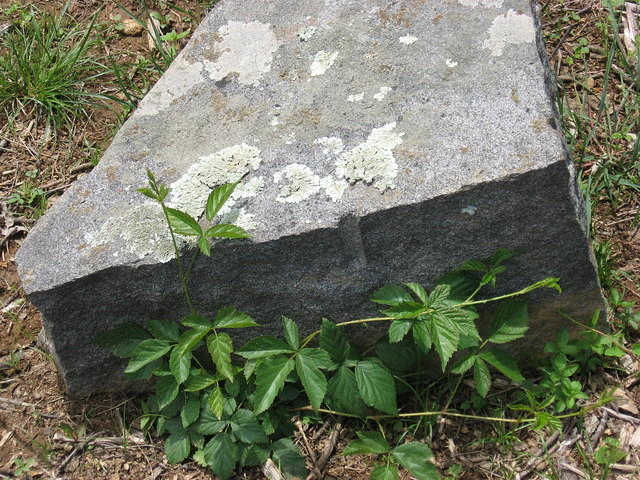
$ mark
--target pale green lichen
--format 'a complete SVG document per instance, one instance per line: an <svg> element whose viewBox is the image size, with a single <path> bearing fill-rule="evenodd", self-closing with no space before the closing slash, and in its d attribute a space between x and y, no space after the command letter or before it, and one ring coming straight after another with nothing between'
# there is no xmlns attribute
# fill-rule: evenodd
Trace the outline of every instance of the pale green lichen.
<svg viewBox="0 0 640 480"><path fill-rule="evenodd" d="M380 87L379 92L373 95L373 96L376 100L381 101L386 97L386 95L392 91L392 88L387 86L384 86Z"/></svg>
<svg viewBox="0 0 640 480"><path fill-rule="evenodd" d="M265 182L263 176L258 176L241 183L237 186L232 194L223 207L219 210L219 215L223 216L234 208L237 203L242 200L255 197L261 192L264 187Z"/></svg>
<svg viewBox="0 0 640 480"><path fill-rule="evenodd" d="M273 55L280 45L279 41L269 25L256 21L248 23L231 21L226 25L220 27L218 31L221 40L213 44L215 51L219 56L216 61L203 60L207 72L212 80L218 81L233 73L238 74L238 83L248 85L257 85L262 75L271 69Z"/></svg>
<svg viewBox="0 0 640 480"><path fill-rule="evenodd" d="M230 223L242 228L247 231L254 230L258 227L255 222L255 217L253 214L249 214L244 208L232 208L228 209L221 219L221 223Z"/></svg>
<svg viewBox="0 0 640 480"><path fill-rule="evenodd" d="M324 154L332 154L336 155L341 153L344 148L343 141L338 137L322 137L314 140L314 144L320 145L325 148L322 150Z"/></svg>
<svg viewBox="0 0 640 480"><path fill-rule="evenodd" d="M447 58L445 62L448 68L454 68L458 66L458 62L455 61L449 58Z"/></svg>
<svg viewBox="0 0 640 480"><path fill-rule="evenodd" d="M406 45L410 45L416 42L418 39L417 37L409 35L398 38L401 44L402 43Z"/></svg>
<svg viewBox="0 0 640 480"><path fill-rule="evenodd" d="M274 183L278 184L282 183L276 201L283 203L297 203L308 198L317 193L320 189L320 178L310 168L305 165L294 163L287 166L273 175Z"/></svg>
<svg viewBox="0 0 640 480"><path fill-rule="evenodd" d="M395 188L394 181L397 175L398 166L391 150L401 143L404 133L397 133L393 131L397 124L393 122L372 130L366 141L349 151L342 153L336 163L336 171L338 175L352 184L359 181L371 184L382 192L390 188Z"/></svg>
<svg viewBox="0 0 640 480"><path fill-rule="evenodd" d="M358 94L352 94L347 97L347 101L350 102L355 102L362 101L364 97L364 92L362 92Z"/></svg>
<svg viewBox="0 0 640 480"><path fill-rule="evenodd" d="M330 197L332 201L336 202L341 198L346 190L348 183L341 179L335 179L330 175L320 179L320 187L324 189L326 194Z"/></svg>
<svg viewBox="0 0 640 480"><path fill-rule="evenodd" d="M317 30L317 26L308 26L300 29L297 33L298 38L303 42L307 42L308 41L313 37Z"/></svg>
<svg viewBox="0 0 640 480"><path fill-rule="evenodd" d="M488 33L490 37L483 42L483 48L490 50L493 56L501 56L506 45L512 44L530 43L535 40L535 30L532 17L527 15L518 13L510 8L505 15L500 15L494 19Z"/></svg>
<svg viewBox="0 0 640 480"><path fill-rule="evenodd" d="M328 69L333 65L338 55L338 52L326 52L322 50L315 55L312 63L310 67L311 72L311 76L317 76L325 74Z"/></svg>
<svg viewBox="0 0 640 480"><path fill-rule="evenodd" d="M251 170L257 170L261 163L260 152L258 148L243 143L239 145L235 145L206 156L200 157L197 162L193 164L183 176L171 185L171 193L167 203L172 207L183 211L195 217L200 216L211 189L222 184L236 182L243 178Z"/></svg>

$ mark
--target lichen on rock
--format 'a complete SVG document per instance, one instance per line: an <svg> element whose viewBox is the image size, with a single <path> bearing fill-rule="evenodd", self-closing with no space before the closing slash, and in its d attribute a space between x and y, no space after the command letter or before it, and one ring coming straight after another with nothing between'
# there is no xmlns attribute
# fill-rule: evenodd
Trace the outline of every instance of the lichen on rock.
<svg viewBox="0 0 640 480"><path fill-rule="evenodd" d="M317 193L320 189L320 179L308 166L296 163L285 166L285 168L275 173L273 177L274 183L278 184L282 183L279 193L275 200L284 203L297 203L308 198Z"/></svg>
<svg viewBox="0 0 640 480"><path fill-rule="evenodd" d="M532 43L535 39L535 29L532 17L519 13L510 8L506 14L497 16L493 21L491 26L488 31L489 37L483 43L483 49L490 49L492 56L500 56L507 45L511 44Z"/></svg>
<svg viewBox="0 0 640 480"><path fill-rule="evenodd" d="M328 69L333 65L338 55L338 52L326 52L322 50L317 52L310 67L311 72L311 76L317 76L325 74Z"/></svg>

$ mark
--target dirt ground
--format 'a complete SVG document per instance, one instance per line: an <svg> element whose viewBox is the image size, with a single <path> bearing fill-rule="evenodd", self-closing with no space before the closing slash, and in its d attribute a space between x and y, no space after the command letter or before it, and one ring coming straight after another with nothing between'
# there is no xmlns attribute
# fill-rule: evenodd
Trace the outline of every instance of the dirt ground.
<svg viewBox="0 0 640 480"><path fill-rule="evenodd" d="M61 388L52 360L38 345L41 316L22 293L13 257L26 233L36 221L33 209L19 208L6 201L23 183L32 181L45 192L48 207L80 176L90 171L122 119L121 110L98 108L53 140L43 121L19 114L11 129L6 129L0 113L0 301L0 478L103 480L196 480L213 478L212 474L192 462L169 466L164 456L160 440L143 436L137 420L140 414L134 395L98 395L84 399L70 399ZM638 359L626 356L617 371L597 371L587 382L592 401L609 386L617 386L620 401L567 422L561 432L501 431L494 426L468 420L441 420L432 445L442 474L461 479L552 477L567 480L599 477L600 473L585 467L604 438L615 438L629 454L614 465L609 478L640 478L640 388ZM640 303L640 255L639 196L631 196L615 206L603 199L593 215L598 240L610 242L612 268L619 273L616 281L628 300ZM548 49L556 72L563 78L576 73L562 61L562 52L572 52L580 37L592 41L594 25L603 20L603 10L590 1L544 1ZM340 425L340 419L328 419L324 424L300 426L296 440L307 458L309 468L324 453L330 457L323 479L368 479L373 459L366 457L343 457L339 453L353 436L350 424ZM107 52L123 64L150 53L145 34L125 35L115 29L105 28ZM171 19L171 27L180 32L193 27L206 11L205 2L157 0L153 6ZM69 2L69 13L80 22L99 11L98 22L112 26L128 16L112 1L77 0ZM578 27L565 36L555 35L558 19L573 12L579 16ZM145 10L142 2L127 0L119 4L140 16ZM591 92L597 99L602 62L596 62L590 74L597 81ZM63 2L40 0L31 3L45 9L59 9ZM15 2L0 0L0 25L13 20L1 14ZM238 473L237 479L265 478L259 470ZM38 171L35 181L25 173ZM580 165L587 175L592 165Z"/></svg>

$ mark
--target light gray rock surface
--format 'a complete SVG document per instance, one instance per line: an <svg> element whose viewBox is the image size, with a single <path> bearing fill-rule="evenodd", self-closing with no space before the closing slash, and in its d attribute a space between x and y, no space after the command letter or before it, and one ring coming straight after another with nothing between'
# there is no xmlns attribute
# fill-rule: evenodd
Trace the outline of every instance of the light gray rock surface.
<svg viewBox="0 0 640 480"><path fill-rule="evenodd" d="M34 227L18 254L19 271L25 290L44 315L44 331L69 392L76 394L121 388L120 363L90 342L98 334L124 321L177 317L184 312L171 247L158 207L135 191L146 184L146 167L171 187L170 204L199 216L211 186L243 179L223 218L247 229L254 238L217 244L211 259L201 259L194 268L193 297L205 314L230 303L254 316L273 332L282 313L298 320L310 331L325 317L339 321L376 312L367 295L384 284L407 281L429 282L466 260L487 257L499 246L519 252L500 285L512 290L548 276L561 276L564 295L545 292L533 296L532 339L525 345L538 347L565 323L552 309L560 306L583 320L603 305L585 231L574 175L554 112L550 84L532 6L524 0L375 1L369 0L267 0L259 2L223 0L212 10L177 59L116 136L95 171L81 178ZM376 332L367 330L361 336L373 338Z"/></svg>

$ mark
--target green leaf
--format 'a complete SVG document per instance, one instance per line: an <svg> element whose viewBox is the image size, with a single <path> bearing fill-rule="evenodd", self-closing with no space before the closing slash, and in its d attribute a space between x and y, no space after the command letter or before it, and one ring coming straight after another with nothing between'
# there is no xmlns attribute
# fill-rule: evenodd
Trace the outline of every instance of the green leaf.
<svg viewBox="0 0 640 480"><path fill-rule="evenodd" d="M416 369L420 356L417 346L408 338L401 342L392 344L382 339L377 343L375 349L377 355L390 370L400 372L408 372Z"/></svg>
<svg viewBox="0 0 640 480"><path fill-rule="evenodd" d="M390 343L395 343L400 342L411 329L413 324L413 320L401 319L403 320L396 320L392 321L388 331L388 337Z"/></svg>
<svg viewBox="0 0 640 480"><path fill-rule="evenodd" d="M177 383L180 384L184 383L189 376L191 364L191 352L187 352L180 356L176 348L174 348L171 353L169 361L169 368Z"/></svg>
<svg viewBox="0 0 640 480"><path fill-rule="evenodd" d="M636 343L638 344L634 344L631 348L632 352L636 355L639 355L640 357L640 343Z"/></svg>
<svg viewBox="0 0 640 480"><path fill-rule="evenodd" d="M412 303L413 299L406 290L399 286L393 285L387 285L375 291L370 298L371 301L380 304L392 306L397 306L404 303Z"/></svg>
<svg viewBox="0 0 640 480"><path fill-rule="evenodd" d="M165 454L169 463L174 464L182 462L188 457L191 450L191 443L187 432L184 431L180 433L173 433L166 439L164 447Z"/></svg>
<svg viewBox="0 0 640 480"><path fill-rule="evenodd" d="M468 356L461 358L455 362L451 369L451 372L457 374L463 374L467 372L473 366L475 362L477 357L474 355L468 355Z"/></svg>
<svg viewBox="0 0 640 480"><path fill-rule="evenodd" d="M218 224L207 229L203 236L210 238L246 238L252 236L243 229L235 225L229 224Z"/></svg>
<svg viewBox="0 0 640 480"><path fill-rule="evenodd" d="M451 287L446 284L440 284L436 285L430 294L428 300L429 300L428 304L432 306L444 303L444 302L449 296L451 292Z"/></svg>
<svg viewBox="0 0 640 480"><path fill-rule="evenodd" d="M341 366L334 375L328 382L327 393L331 403L332 409L342 412L363 416L366 414L366 406L362 400L358 388L355 376L352 370L345 366Z"/></svg>
<svg viewBox="0 0 640 480"><path fill-rule="evenodd" d="M428 295L424 288L420 285L420 284L412 282L408 282L410 283L405 283L405 286L410 289L423 304L427 304L428 300Z"/></svg>
<svg viewBox="0 0 640 480"><path fill-rule="evenodd" d="M235 353L247 359L253 359L269 357L274 355L290 353L294 352L286 343L281 340L271 336L261 336L253 339L248 342Z"/></svg>
<svg viewBox="0 0 640 480"><path fill-rule="evenodd" d="M459 340L459 333L455 323L445 317L439 316L434 316L430 326L431 333L431 337L434 347L440 358L443 373L449 360L457 348Z"/></svg>
<svg viewBox="0 0 640 480"><path fill-rule="evenodd" d="M273 453L272 458L274 462L287 477L292 479L301 478L306 478L307 474L304 457L300 453L298 449L289 438L284 438L272 443L272 449Z"/></svg>
<svg viewBox="0 0 640 480"><path fill-rule="evenodd" d="M319 369L312 355L307 354L307 349L302 349L295 358L296 370L311 404L314 409L319 409L327 390L327 381L325 376Z"/></svg>
<svg viewBox="0 0 640 480"><path fill-rule="evenodd" d="M208 319L197 314L191 314L186 316L181 319L181 323L185 326L196 329L209 329L213 328L213 323Z"/></svg>
<svg viewBox="0 0 640 480"><path fill-rule="evenodd" d="M221 185L214 189L209 195L206 204L205 212L207 220L212 221L219 211L229 198L238 184L238 182Z"/></svg>
<svg viewBox="0 0 640 480"><path fill-rule="evenodd" d="M183 355L191 351L196 347L203 337L207 335L211 329L209 328L193 328L186 331L181 335L180 340L174 348L177 352L176 355Z"/></svg>
<svg viewBox="0 0 640 480"><path fill-rule="evenodd" d="M265 359L256 369L256 390L254 395L255 413L258 414L263 412L269 408L273 403L277 395L283 387L287 377L296 366L293 360L284 356L276 356Z"/></svg>
<svg viewBox="0 0 640 480"><path fill-rule="evenodd" d="M175 400L179 392L179 386L173 376L164 376L158 380L155 386L155 397L158 404L158 408L162 409Z"/></svg>
<svg viewBox="0 0 640 480"><path fill-rule="evenodd" d="M347 338L341 330L341 329L327 319L323 319L321 327L319 343L321 348L327 352L335 362L341 364L348 358L350 349L351 348Z"/></svg>
<svg viewBox="0 0 640 480"><path fill-rule="evenodd" d="M152 319L145 322L145 327L155 338L172 342L178 342L180 336L178 324L175 321L159 320Z"/></svg>
<svg viewBox="0 0 640 480"><path fill-rule="evenodd" d="M370 480L399 480L399 476L397 468L393 465L382 465L384 466L379 466L372 471L370 476Z"/></svg>
<svg viewBox="0 0 640 480"><path fill-rule="evenodd" d="M151 362L163 356L169 351L171 347L168 342L156 339L147 339L140 342L135 348L132 353L132 356L125 370L125 373L135 372Z"/></svg>
<svg viewBox="0 0 640 480"><path fill-rule="evenodd" d="M211 412L215 415L217 419L221 419L224 413L225 399L224 394L219 386L216 386L211 392L208 398L208 406Z"/></svg>
<svg viewBox="0 0 640 480"><path fill-rule="evenodd" d="M478 284L478 281L472 273L465 271L456 271L445 275L436 281L436 285L447 285L451 288L447 302L458 303L467 299L476 288Z"/></svg>
<svg viewBox="0 0 640 480"><path fill-rule="evenodd" d="M388 309L381 310L381 312L390 317L398 319L407 319L414 318L421 314L425 312L425 306L419 303L413 301L410 303L405 303L392 307Z"/></svg>
<svg viewBox="0 0 640 480"><path fill-rule="evenodd" d="M211 254L211 246L207 238L201 236L200 238L199 236L197 242L200 252L206 256L210 256Z"/></svg>
<svg viewBox="0 0 640 480"><path fill-rule="evenodd" d="M147 197L154 200L158 201L159 199L157 195L153 191L148 188L138 188L137 191Z"/></svg>
<svg viewBox="0 0 640 480"><path fill-rule="evenodd" d="M138 325L131 323L124 323L113 329L102 334L95 339L94 343L109 350L115 355L119 357L126 358L130 357L135 349L141 341L149 338L149 333L144 329Z"/></svg>
<svg viewBox="0 0 640 480"><path fill-rule="evenodd" d="M207 339L207 348L216 367L217 371L232 382L234 378L234 374L231 361L231 354L233 350L232 338L227 333L219 333L213 332Z"/></svg>
<svg viewBox="0 0 640 480"><path fill-rule="evenodd" d="M490 388L491 384L491 376L487 366L485 362L480 358L476 357L474 365L474 378L475 388L479 395L483 398L485 398Z"/></svg>
<svg viewBox="0 0 640 480"><path fill-rule="evenodd" d="M169 221L169 223L176 234L187 236L202 236L202 229L196 220L185 212L167 207L166 211Z"/></svg>
<svg viewBox="0 0 640 480"><path fill-rule="evenodd" d="M430 351L432 344L431 333L428 325L426 320L422 319L418 319L413 322L412 331L414 342L423 353L427 353Z"/></svg>
<svg viewBox="0 0 640 480"><path fill-rule="evenodd" d="M227 421L223 421L216 417L214 413L208 410L209 409L202 408L200 416L194 426L197 433L204 435L212 435L219 432L223 431L225 427L227 427L228 423Z"/></svg>
<svg viewBox="0 0 640 480"><path fill-rule="evenodd" d="M495 267L501 264L508 259L515 255L515 252L505 248L498 248L492 256L490 260L491 265Z"/></svg>
<svg viewBox="0 0 640 480"><path fill-rule="evenodd" d="M204 456L206 461L209 466L217 476L224 480L230 478L233 473L237 459L237 449L231 438L230 433L221 433L214 436L207 444L204 449Z"/></svg>
<svg viewBox="0 0 640 480"><path fill-rule="evenodd" d="M460 270L467 271L473 271L484 272L488 270L488 268L483 262L475 260L471 260L464 263L460 268Z"/></svg>
<svg viewBox="0 0 640 480"><path fill-rule="evenodd" d="M262 427L254 414L250 410L244 409L238 409L233 415L230 420L230 424L233 432L240 441L251 444L258 443L264 443L268 441L268 439Z"/></svg>
<svg viewBox="0 0 640 480"><path fill-rule="evenodd" d="M355 432L359 439L353 441L344 448L343 455L378 454L383 454L389 452L392 448L380 432L374 431L372 432Z"/></svg>
<svg viewBox="0 0 640 480"><path fill-rule="evenodd" d="M289 345L293 350L298 350L300 345L299 338L299 330L297 324L292 320L282 315L281 320L283 327L283 331L285 339Z"/></svg>
<svg viewBox="0 0 640 480"><path fill-rule="evenodd" d="M492 323L491 332L488 339L491 343L498 344L504 344L524 337L525 334L528 329L528 311L526 302L516 300L500 304L496 311L494 319Z"/></svg>
<svg viewBox="0 0 640 480"><path fill-rule="evenodd" d="M184 390L188 392L193 392L202 390L223 379L222 375L217 375L213 376L208 373L204 371L198 371L194 370L187 379L184 386Z"/></svg>
<svg viewBox="0 0 640 480"><path fill-rule="evenodd" d="M196 394L191 394L186 397L185 403L181 411L180 416L183 428L186 428L197 420L200 413L200 396Z"/></svg>
<svg viewBox="0 0 640 480"><path fill-rule="evenodd" d="M313 361L318 368L323 369L334 369L338 367L335 364L331 359L327 352L319 348L305 348L301 350L300 349L299 354L301 354Z"/></svg>
<svg viewBox="0 0 640 480"><path fill-rule="evenodd" d="M239 311L232 307L226 307L217 311L214 321L214 326L217 328L241 328L259 326L250 316Z"/></svg>
<svg viewBox="0 0 640 480"><path fill-rule="evenodd" d="M398 446L392 450L392 454L399 464L407 470L418 480L439 480L440 477L434 464L429 462L434 456L430 448L425 444L418 442L411 442Z"/></svg>
<svg viewBox="0 0 640 480"><path fill-rule="evenodd" d="M368 405L388 414L397 414L395 382L389 371L377 363L369 360L365 360L358 363L355 369L356 382L360 393L364 402Z"/></svg>
<svg viewBox="0 0 640 480"><path fill-rule="evenodd" d="M479 356L507 377L516 382L524 382L525 380L518 368L516 360L508 354L500 350L494 349L495 350L485 351L480 353Z"/></svg>

